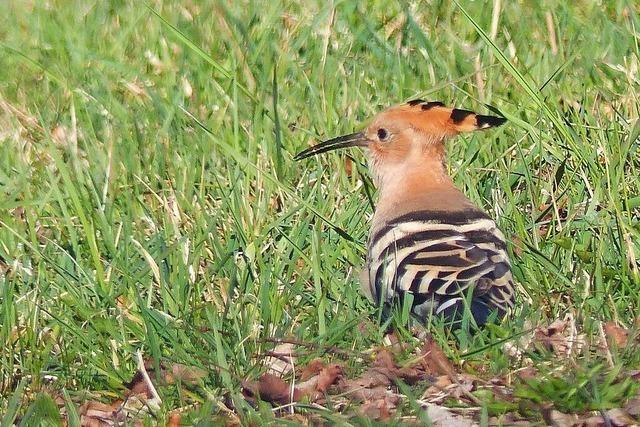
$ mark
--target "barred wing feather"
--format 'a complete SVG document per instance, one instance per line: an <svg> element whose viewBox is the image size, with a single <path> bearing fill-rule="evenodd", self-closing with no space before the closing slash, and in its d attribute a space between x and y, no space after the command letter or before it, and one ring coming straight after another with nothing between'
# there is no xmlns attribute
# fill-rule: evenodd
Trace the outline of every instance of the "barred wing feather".
<svg viewBox="0 0 640 427"><path fill-rule="evenodd" d="M370 290L375 299L387 303L405 292L414 294L414 312L422 316L430 312L446 315L461 304L465 290L472 288L472 302L475 306L480 321L487 317L490 311L497 311L502 317L513 305L512 279L504 238L492 220L480 211L474 210L456 214L422 211L397 218L371 236L369 247L369 282Z"/></svg>

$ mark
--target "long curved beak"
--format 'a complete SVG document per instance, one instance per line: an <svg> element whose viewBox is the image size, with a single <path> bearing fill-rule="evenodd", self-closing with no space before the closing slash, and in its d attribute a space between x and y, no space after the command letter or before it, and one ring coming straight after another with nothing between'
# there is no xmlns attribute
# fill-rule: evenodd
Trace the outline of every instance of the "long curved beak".
<svg viewBox="0 0 640 427"><path fill-rule="evenodd" d="M295 162L311 156L342 148L357 146L363 147L367 145L368 141L363 132L358 132L338 137L322 142L303 151L297 154L294 158Z"/></svg>

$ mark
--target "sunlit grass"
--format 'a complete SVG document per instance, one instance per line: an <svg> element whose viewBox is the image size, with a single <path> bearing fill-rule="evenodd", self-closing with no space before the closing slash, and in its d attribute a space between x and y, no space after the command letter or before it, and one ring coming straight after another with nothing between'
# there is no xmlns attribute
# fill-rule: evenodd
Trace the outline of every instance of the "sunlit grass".
<svg viewBox="0 0 640 427"><path fill-rule="evenodd" d="M544 7L505 1L495 14L489 2L388 3L324 2L165 3L107 2L9 2L0 17L0 341L5 349L0 356L0 392L7 423L26 412L41 390L64 390L72 401L81 401L88 390L100 396L118 396L136 368L134 353L140 348L146 356L200 366L212 372L196 397L203 402L239 392L240 379L258 373L256 355L274 346L264 338L290 336L303 341L361 351L380 343L384 330L361 334L356 325L377 312L360 293L358 282L372 208L367 194L373 193L362 153L354 152L353 172L347 175L344 153L294 164L291 157L314 140L350 132L383 107L419 97L485 113L496 108L510 121L498 130L459 138L449 143L450 167L456 182L473 201L491 213L510 240L514 273L520 289L519 308L511 321L474 336L462 335L448 351L454 361L466 357L486 364L496 375L516 368L504 352L500 340L518 336L526 328L571 314L590 341L598 341L600 321L614 320L627 327L634 325L640 305L639 245L640 157L638 150L638 9L632 2L583 3L547 2ZM595 367L607 364L600 354L573 361L582 367L575 376L609 379ZM614 357L617 370L639 365L638 355L621 352ZM547 400L560 392L539 384L527 389ZM182 395L166 396L166 411L188 403ZM217 405L209 403L194 411L196 417L218 412Z"/></svg>

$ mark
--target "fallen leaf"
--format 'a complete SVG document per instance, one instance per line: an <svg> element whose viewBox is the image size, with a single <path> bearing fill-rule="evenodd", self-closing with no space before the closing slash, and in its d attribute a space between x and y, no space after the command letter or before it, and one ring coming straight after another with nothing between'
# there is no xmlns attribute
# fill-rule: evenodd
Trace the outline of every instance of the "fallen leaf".
<svg viewBox="0 0 640 427"><path fill-rule="evenodd" d="M329 366L325 368L319 373L316 388L317 391L322 393L326 392L329 387L336 382L336 381L343 372L342 367L336 364Z"/></svg>
<svg viewBox="0 0 640 427"><path fill-rule="evenodd" d="M338 390L342 393L354 396L358 401L373 400L380 397L379 393L371 390L378 389L387 390L387 387L391 385L390 379L384 374L371 370L367 370L364 374L357 378L338 381Z"/></svg>
<svg viewBox="0 0 640 427"><path fill-rule="evenodd" d="M318 375L325 367L324 362L320 359L313 359L308 365L304 367L300 375L300 380L305 381L314 376Z"/></svg>
<svg viewBox="0 0 640 427"><path fill-rule="evenodd" d="M633 419L626 411L620 408L615 408L607 411L606 415L613 425L619 427L627 426L638 425L638 422Z"/></svg>
<svg viewBox="0 0 640 427"><path fill-rule="evenodd" d="M333 385L341 376L343 372L342 367L336 364L324 368L316 375L303 382L297 384L296 388L298 391L300 398L306 397L313 402L317 402L323 399L325 394L331 385Z"/></svg>
<svg viewBox="0 0 640 427"><path fill-rule="evenodd" d="M267 374L262 375L256 382L242 382L243 394L248 398L258 398L264 401L281 405L287 404L298 400L300 393L296 393L296 389L291 389L290 385L280 378L272 374Z"/></svg>
<svg viewBox="0 0 640 427"><path fill-rule="evenodd" d="M625 329L619 326L613 321L607 321L604 325L604 330L610 346L613 342L620 349L626 347L628 340L629 332Z"/></svg>
<svg viewBox="0 0 640 427"><path fill-rule="evenodd" d="M516 419L513 414L507 413L497 417L490 417L489 420L488 425L493 427L494 426L530 426L531 422L528 420L520 419Z"/></svg>
<svg viewBox="0 0 640 427"><path fill-rule="evenodd" d="M453 378L455 377L455 370L453 366L446 356L444 352L439 345L435 342L431 336L426 336L422 349L422 359L421 359L424 370L429 374L438 375L447 375Z"/></svg>
<svg viewBox="0 0 640 427"><path fill-rule="evenodd" d="M350 400L359 402L377 400L384 397L388 393L388 388L391 384L389 377L375 370L370 368L357 378L351 379L341 378L338 382L336 386L337 391L344 394Z"/></svg>
<svg viewBox="0 0 640 427"><path fill-rule="evenodd" d="M187 385L193 385L197 383L208 375L207 371L199 368L178 363L169 363L161 361L159 365L160 369L160 375L156 375L155 364L149 359L144 362L145 369L152 380L159 379L161 385L167 385L179 383ZM148 397L152 397L149 393L149 388L144 379L144 375L139 369L130 382L124 385L130 390L129 395L140 394L144 394Z"/></svg>
<svg viewBox="0 0 640 427"><path fill-rule="evenodd" d="M204 370L199 368L178 363L173 363L168 366L162 364L163 372L163 377L166 384L174 384L178 382L189 385L197 384L198 382L206 377L208 373Z"/></svg>
<svg viewBox="0 0 640 427"><path fill-rule="evenodd" d="M579 351L582 347L584 343L584 336L578 335L573 317L569 315L567 319L563 320L557 320L547 327L539 327L534 330L533 342L535 346L542 350L552 352L556 355L562 357L568 357L572 354Z"/></svg>
<svg viewBox="0 0 640 427"><path fill-rule="evenodd" d="M444 407L431 404L427 404L424 408L429 419L434 427L474 427L478 425L472 419L455 413Z"/></svg>
<svg viewBox="0 0 640 427"><path fill-rule="evenodd" d="M344 164L345 168L345 172L348 177L351 177L353 172L353 168L352 161L349 157L346 157L345 160Z"/></svg>
<svg viewBox="0 0 640 427"><path fill-rule="evenodd" d="M578 423L577 424L581 427L602 427L606 426L604 418L602 416L596 415L597 416L592 416L582 420Z"/></svg>
<svg viewBox="0 0 640 427"><path fill-rule="evenodd" d="M556 353L564 353L566 346L562 333L565 329L567 325L566 321L557 320L547 327L537 327L534 333L534 339L544 350Z"/></svg>
<svg viewBox="0 0 640 427"><path fill-rule="evenodd" d="M424 378L424 373L411 366L401 368L397 366L393 355L388 348L382 348L377 351L375 360L372 366L363 373L360 377L342 382L342 386L343 390L347 391L358 388L363 389L370 389L382 386L387 387L391 385L399 379L411 384L415 383L419 379ZM372 400L366 397L367 392L360 393L364 400Z"/></svg>
<svg viewBox="0 0 640 427"><path fill-rule="evenodd" d="M167 423L167 427L178 427L180 426L181 416L178 414L174 413L169 416L169 419Z"/></svg>
<svg viewBox="0 0 640 427"><path fill-rule="evenodd" d="M463 375L465 376L459 376L454 386L450 392L450 396L460 400L464 395L468 397L475 386L475 379L469 376ZM496 390L492 387L493 394L495 395Z"/></svg>
<svg viewBox="0 0 640 427"><path fill-rule="evenodd" d="M294 347L293 343L279 343L271 352L269 352L270 355L264 359L264 364L267 368L267 372L274 375L282 377L292 371L296 360L293 354Z"/></svg>
<svg viewBox="0 0 640 427"><path fill-rule="evenodd" d="M129 389L128 395L134 395L143 394L147 397L151 397L151 393L144 379L144 375L139 371L137 371L133 378L129 383L124 385Z"/></svg>
<svg viewBox="0 0 640 427"><path fill-rule="evenodd" d="M388 395L383 396L385 397L371 401L364 402L359 409L360 413L370 419L380 421L386 421L390 419L393 411L395 410L397 402Z"/></svg>
<svg viewBox="0 0 640 427"><path fill-rule="evenodd" d="M574 426L578 421L578 416L574 414L566 414L554 409L550 408L546 408L542 410L545 421L550 425L556 427L567 427Z"/></svg>
<svg viewBox="0 0 640 427"><path fill-rule="evenodd" d="M387 370L392 371L396 370L396 365L393 354L386 348L382 348L377 351L375 359L373 365L376 367Z"/></svg>
<svg viewBox="0 0 640 427"><path fill-rule="evenodd" d="M121 399L117 401L107 404L101 402L91 401L86 402L80 406L78 413L80 416L81 425L84 426L97 427L114 425L115 422L123 422L126 418L120 409L122 403Z"/></svg>
<svg viewBox="0 0 640 427"><path fill-rule="evenodd" d="M636 418L640 418L640 397L636 397L631 399L625 404L624 408L627 413L631 416L632 416Z"/></svg>
<svg viewBox="0 0 640 427"><path fill-rule="evenodd" d="M511 236L512 249L514 254L518 257L522 257L523 253L523 249L525 245L522 240L518 237L514 235L515 236Z"/></svg>
<svg viewBox="0 0 640 427"><path fill-rule="evenodd" d="M436 381L429 387L426 390L423 394L423 399L431 398L435 396L440 395L440 397L445 397L441 394L448 388L453 384L449 375L443 375L438 377L437 377Z"/></svg>
<svg viewBox="0 0 640 427"><path fill-rule="evenodd" d="M442 375L438 377L437 376L435 383L431 386L437 388L441 390L445 389L447 387L452 384L452 381L449 375Z"/></svg>
<svg viewBox="0 0 640 427"><path fill-rule="evenodd" d="M516 374L520 379L525 381L529 380L532 380L538 377L538 372L536 368L532 367L526 367L517 371Z"/></svg>

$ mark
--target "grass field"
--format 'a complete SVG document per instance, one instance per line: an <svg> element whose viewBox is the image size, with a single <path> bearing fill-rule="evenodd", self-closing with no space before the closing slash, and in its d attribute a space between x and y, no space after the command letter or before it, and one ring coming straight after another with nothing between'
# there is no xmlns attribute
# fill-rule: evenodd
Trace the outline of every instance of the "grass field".
<svg viewBox="0 0 640 427"><path fill-rule="evenodd" d="M640 302L640 100L640 22L638 4L631 1L529 2L368 2L195 2L53 1L12 0L0 5L0 346L0 425L44 416L56 423L55 403L65 404L73 420L74 406L87 400L108 401L120 396L136 369L138 351L155 363L183 363L209 372L197 388L163 387L157 422L163 423L172 409L183 408L183 424L223 415L220 403L226 393L239 407L242 422L266 420L271 412L238 404L241 379L257 377L262 369L257 356L274 347L269 338L286 337L318 346L299 363L317 356L332 359L322 351L332 346L358 354L379 345L385 330L378 326L363 334L357 325L370 316L375 325L376 309L360 294L358 281L375 194L368 177L364 154L354 150L349 166L344 152L294 164L291 156L317 140L351 132L382 108L418 97L488 114L490 105L510 120L501 129L457 138L448 144L451 171L459 188L494 217L509 239L514 275L519 287L518 309L509 321L474 335L462 333L453 340L442 329L433 332L456 365L481 367L487 375L507 375L523 365L506 354L503 340L513 344L524 330L570 316L587 347L563 360L550 353L529 354L541 375L515 386L522 399L570 413L620 407L637 391L625 374L640 367L640 351L602 347L603 322L612 321L634 334ZM497 405L494 397L478 395L483 414L493 416L514 408ZM347 422L351 415L313 409L321 415ZM528 409L531 422L544 423L538 410ZM415 406L407 405L397 413L415 416ZM340 362L357 372L357 358Z"/></svg>

